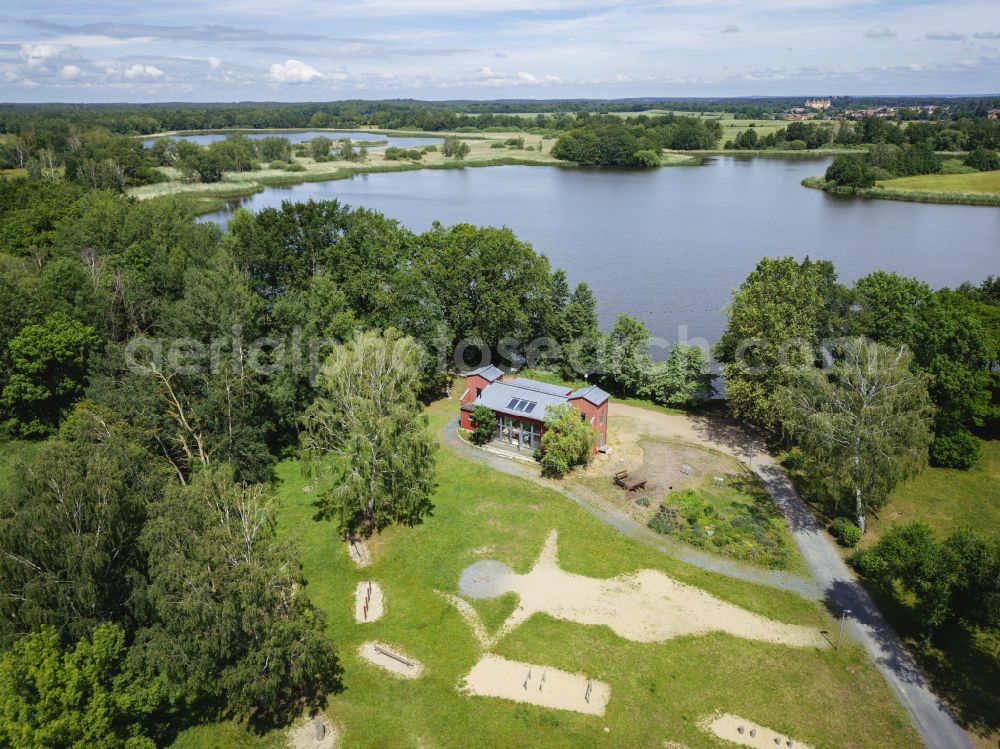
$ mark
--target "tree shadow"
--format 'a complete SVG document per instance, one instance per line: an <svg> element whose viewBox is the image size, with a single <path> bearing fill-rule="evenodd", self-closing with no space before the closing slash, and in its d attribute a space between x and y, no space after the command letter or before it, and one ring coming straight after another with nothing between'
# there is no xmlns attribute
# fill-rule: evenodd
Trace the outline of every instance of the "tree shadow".
<svg viewBox="0 0 1000 749"><path fill-rule="evenodd" d="M868 590L860 584L838 579L827 590L823 604L838 621L844 609L849 609L852 617L867 627L886 655L877 660L905 684L924 687L930 690L963 728L984 736L1000 731L1000 693L996 688L1000 681L999 637L957 622L938 632L930 644L923 639L911 609L899 600L892 591L873 588ZM889 631L873 626L879 614L893 626ZM836 643L837 629L829 637Z"/></svg>
<svg viewBox="0 0 1000 749"><path fill-rule="evenodd" d="M764 434L729 417L715 413L707 415L692 415L690 420L698 436L703 440L713 442L724 446L740 459L749 460L766 447L766 439Z"/></svg>

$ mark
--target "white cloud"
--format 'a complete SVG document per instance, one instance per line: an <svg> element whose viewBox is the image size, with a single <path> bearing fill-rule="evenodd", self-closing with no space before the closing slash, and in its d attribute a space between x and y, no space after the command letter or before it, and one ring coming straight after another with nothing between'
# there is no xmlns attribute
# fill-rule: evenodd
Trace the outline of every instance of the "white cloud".
<svg viewBox="0 0 1000 749"><path fill-rule="evenodd" d="M298 83L307 82L318 78L322 78L322 74L318 70L311 66L298 60L288 59L284 64L278 63L270 65L269 78L272 80L281 83Z"/></svg>
<svg viewBox="0 0 1000 749"><path fill-rule="evenodd" d="M79 78L82 73L81 69L75 65L70 64L62 67L59 72L60 77L66 80L73 80Z"/></svg>
<svg viewBox="0 0 1000 749"><path fill-rule="evenodd" d="M222 62L220 58L211 55L208 59L209 66L213 69L217 69L221 67Z"/></svg>
<svg viewBox="0 0 1000 749"><path fill-rule="evenodd" d="M20 55L29 68L43 67L50 61L64 56L70 51L70 47L64 45L60 45L45 43L22 43L20 46Z"/></svg>
<svg viewBox="0 0 1000 749"><path fill-rule="evenodd" d="M153 65L144 65L136 63L124 69L123 74L126 79L154 80L160 78L165 75L164 71Z"/></svg>
<svg viewBox="0 0 1000 749"><path fill-rule="evenodd" d="M871 39L896 37L896 32L887 26L880 24L876 24L864 32L864 36Z"/></svg>
<svg viewBox="0 0 1000 749"><path fill-rule="evenodd" d="M524 82L529 83L538 83L540 78L528 72L521 71L517 74L519 79Z"/></svg>

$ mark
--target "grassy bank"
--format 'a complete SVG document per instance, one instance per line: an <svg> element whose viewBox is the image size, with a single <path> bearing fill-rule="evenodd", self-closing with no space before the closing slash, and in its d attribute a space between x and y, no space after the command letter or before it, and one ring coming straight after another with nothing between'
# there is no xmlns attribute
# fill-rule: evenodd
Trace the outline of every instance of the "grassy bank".
<svg viewBox="0 0 1000 749"><path fill-rule="evenodd" d="M929 203L987 206L1000 206L1000 171L954 175L926 175L881 181L871 188L852 188L829 185L822 176L809 177L800 182L805 187L823 190L833 194L867 198ZM971 176L982 179L970 180Z"/></svg>
<svg viewBox="0 0 1000 749"><path fill-rule="evenodd" d="M907 717L861 648L852 644L841 651L776 646L717 634L676 638L663 643L641 644L619 638L607 628L579 625L536 614L493 649L498 655L586 674L613 685L607 715L596 717L462 694L457 685L482 653L463 618L435 591L456 592L459 573L477 559L494 558L523 573L533 564L549 531L558 528L560 564L568 571L604 578L644 568L657 569L733 603L776 619L831 630L835 624L819 606L793 594L735 580L688 566L619 534L558 493L467 460L445 448L439 452L434 514L420 527L391 530L372 541L373 565L363 571L355 568L330 524L313 521L315 492L303 491L310 482L293 460L279 465L283 502L278 532L299 543L311 598L329 614L328 633L338 644L345 669L345 690L331 698L326 714L342 733L342 745L354 747L510 747L659 747L672 740L693 748L719 745L696 726L699 719L718 710L727 710L774 727L815 746L843 745L846 726L853 746L906 747L918 742ZM374 638L401 648L425 663L426 674L415 682L393 679L356 656L360 643ZM387 616L372 624L355 624L351 612L352 591L358 581L378 580L386 594ZM504 619L517 602L511 597L473 603L489 629ZM455 401L443 401L429 409L435 434L455 420ZM208 745L207 728L182 746ZM230 737L232 724L219 725Z"/></svg>

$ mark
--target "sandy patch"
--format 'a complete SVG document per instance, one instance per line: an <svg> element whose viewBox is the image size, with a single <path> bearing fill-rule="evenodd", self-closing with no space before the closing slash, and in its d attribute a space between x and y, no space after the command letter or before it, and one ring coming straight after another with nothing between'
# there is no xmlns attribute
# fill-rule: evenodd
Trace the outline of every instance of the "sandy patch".
<svg viewBox="0 0 1000 749"><path fill-rule="evenodd" d="M359 582L355 591L355 622L372 622L381 618L384 614L384 595L379 585L372 581Z"/></svg>
<svg viewBox="0 0 1000 749"><path fill-rule="evenodd" d="M358 652L361 657L373 664L393 674L402 678L414 679L420 676L424 668L422 663L402 653L397 649L380 642L369 641L362 644Z"/></svg>
<svg viewBox="0 0 1000 749"><path fill-rule="evenodd" d="M462 687L467 693L480 696L496 697L555 709L570 710L591 715L603 715L610 697L610 686L604 682L589 679L585 676L539 665L507 660L499 656L487 654L476 664L465 678Z"/></svg>
<svg viewBox="0 0 1000 749"><path fill-rule="evenodd" d="M355 538L351 538L347 541L349 554L359 569L367 567L371 564L371 555L365 540Z"/></svg>
<svg viewBox="0 0 1000 749"><path fill-rule="evenodd" d="M783 749L813 749L810 745L792 739L787 736L743 718L727 713L717 717L710 717L703 720L700 725L702 729L730 742L756 749L775 749L779 747Z"/></svg>
<svg viewBox="0 0 1000 749"><path fill-rule="evenodd" d="M557 531L551 531L536 565L527 574L519 575L495 560L480 560L464 570L460 580L460 591L469 598L492 598L512 591L519 596L519 605L494 635L487 632L473 607L457 596L445 596L470 623L481 643L488 648L536 613L545 613L552 617L582 624L607 626L624 639L639 642L660 642L683 635L695 635L718 631L749 639L801 647L828 647L830 643L814 628L782 623L751 612L717 598L698 588L681 583L656 570L647 569L609 579L597 579L562 571L557 562Z"/></svg>
<svg viewBox="0 0 1000 749"><path fill-rule="evenodd" d="M297 723L290 728L288 734L288 744L293 749L332 749L337 743L338 736L335 728L325 721L322 717L305 719L302 723ZM323 738L317 739L316 720L324 725Z"/></svg>

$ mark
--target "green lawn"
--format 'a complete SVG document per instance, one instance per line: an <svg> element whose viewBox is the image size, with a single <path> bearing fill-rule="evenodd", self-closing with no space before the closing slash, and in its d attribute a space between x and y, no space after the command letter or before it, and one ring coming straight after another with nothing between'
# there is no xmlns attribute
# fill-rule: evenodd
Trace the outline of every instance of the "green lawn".
<svg viewBox="0 0 1000 749"><path fill-rule="evenodd" d="M946 698L962 721L974 734L979 746L997 748L1000 734L1000 636L966 626L952 625L936 635L933 643L925 643L906 596L878 590L872 591L880 607L917 655L923 667L931 677L937 692ZM930 524L941 538L961 526L969 526L982 533L1000 533L1000 440L983 441L983 458L973 469L966 471L931 467L896 490L890 502L871 523L863 546L871 545L891 523L922 520Z"/></svg>
<svg viewBox="0 0 1000 749"><path fill-rule="evenodd" d="M926 192L963 193L990 194L1000 195L1000 170L987 172L976 172L964 174L937 174L913 176L881 181L877 184L881 187Z"/></svg>
<svg viewBox="0 0 1000 749"><path fill-rule="evenodd" d="M892 522L907 522L918 519L927 522L942 536L966 524L982 532L1000 533L1000 440L982 441L983 457L970 471L930 467L897 489L890 502L871 523L869 537L874 541Z"/></svg>
<svg viewBox="0 0 1000 749"><path fill-rule="evenodd" d="M840 653L754 643L721 634L680 638L661 644L637 644L619 638L606 628L581 626L536 615L495 647L497 655L588 674L613 685L608 714L600 718L463 695L455 688L481 654L465 621L433 590L456 593L459 573L477 558L497 558L521 573L532 565L549 530L559 529L560 563L569 571L603 578L643 568L655 568L744 607L781 620L832 630L834 624L820 606L793 594L738 581L690 567L615 532L560 494L460 457L443 447L438 456L438 483L433 516L419 527L390 530L372 542L374 565L357 571L330 525L313 521L315 492L302 491L310 483L294 460L279 465L283 502L279 533L298 542L312 599L329 614L328 633L338 644L345 671L344 691L332 697L327 712L349 747L662 747L665 740L679 741L693 748L719 745L695 726L699 719L717 710L731 711L818 746L913 746L917 740L908 718L860 647L849 645ZM375 638L398 646L426 664L425 676L415 681L397 681L356 657L359 644ZM365 578L380 581L386 594L387 615L369 626L354 624L351 608L353 587ZM476 605L489 626L503 620L517 601L511 597ZM434 432L455 418L454 400L430 407Z"/></svg>

